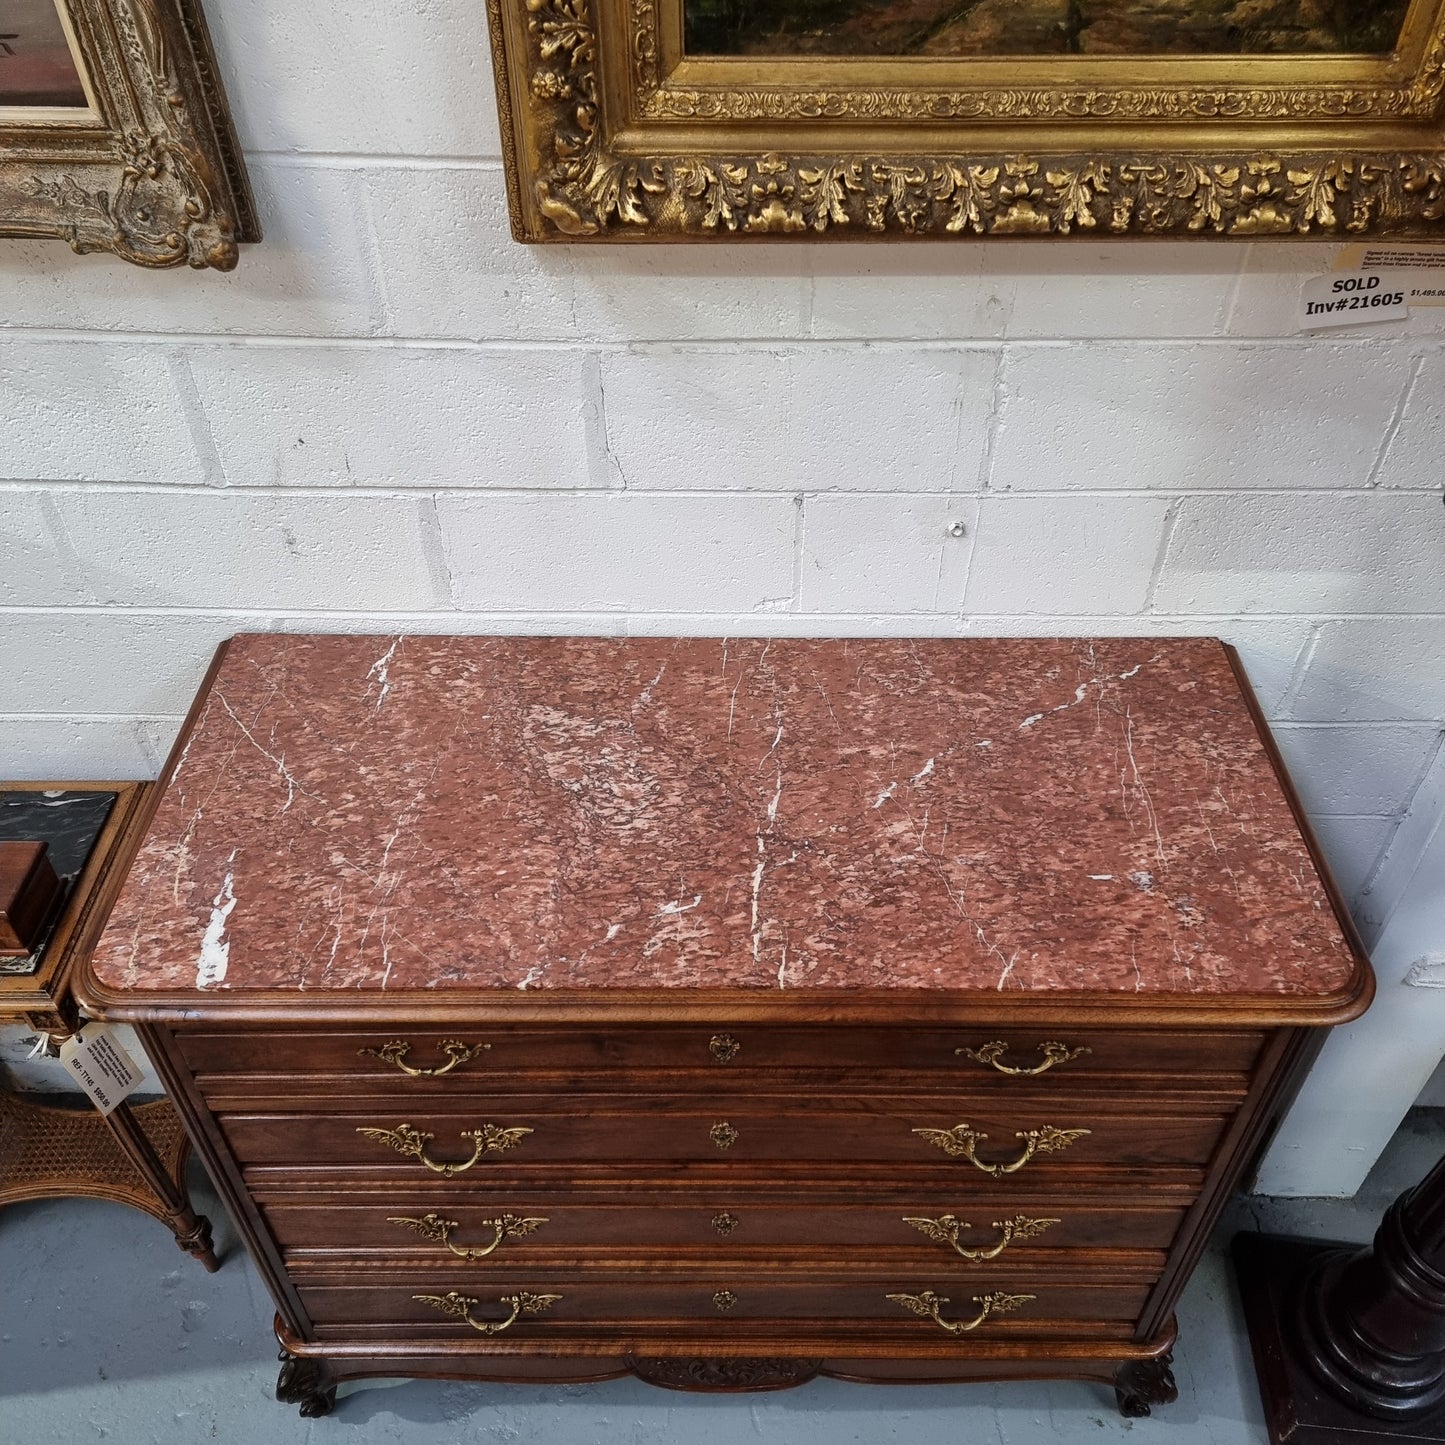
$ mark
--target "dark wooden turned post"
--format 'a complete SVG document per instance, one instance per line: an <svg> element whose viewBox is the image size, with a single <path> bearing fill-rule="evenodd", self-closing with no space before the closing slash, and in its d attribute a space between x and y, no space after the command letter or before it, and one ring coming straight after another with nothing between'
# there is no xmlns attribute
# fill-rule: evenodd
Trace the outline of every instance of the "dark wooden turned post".
<svg viewBox="0 0 1445 1445"><path fill-rule="evenodd" d="M1368 1445L1374 1442L1445 1442L1445 1162L1443 1158L1417 1186L1401 1195L1385 1213L1371 1246L1362 1248L1330 1242L1253 1234L1236 1235L1233 1251L1270 1438L1274 1445Z"/></svg>
<svg viewBox="0 0 1445 1445"><path fill-rule="evenodd" d="M1341 1251L1321 1256L1309 1267L1296 1300L1295 1322L1303 1356L1318 1379L1357 1410L1381 1420L1405 1420L1427 1415L1445 1402L1445 1161L1444 1157L1418 1186L1402 1195L1388 1208L1371 1246L1352 1254Z"/></svg>

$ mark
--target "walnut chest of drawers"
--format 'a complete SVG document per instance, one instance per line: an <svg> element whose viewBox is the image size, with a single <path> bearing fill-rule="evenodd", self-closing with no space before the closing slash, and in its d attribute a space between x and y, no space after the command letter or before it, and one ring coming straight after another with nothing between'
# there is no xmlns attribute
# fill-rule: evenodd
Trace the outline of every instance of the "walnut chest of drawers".
<svg viewBox="0 0 1445 1445"><path fill-rule="evenodd" d="M1212 640L834 641L267 637L238 637L221 650L167 767L152 820L81 989L92 1012L136 1023L276 1301L283 1398L322 1414L341 1379L398 1374L579 1381L629 1373L682 1389L771 1389L822 1374L880 1382L1068 1376L1114 1384L1126 1414L1172 1398L1173 1307L1223 1202L1280 1113L1327 1028L1366 1007L1371 975L1301 821L1235 658Z"/></svg>

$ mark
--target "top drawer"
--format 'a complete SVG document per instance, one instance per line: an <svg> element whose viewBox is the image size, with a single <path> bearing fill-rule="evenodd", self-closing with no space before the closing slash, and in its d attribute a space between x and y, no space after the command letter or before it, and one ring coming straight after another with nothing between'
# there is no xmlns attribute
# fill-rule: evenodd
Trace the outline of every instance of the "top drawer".
<svg viewBox="0 0 1445 1445"><path fill-rule="evenodd" d="M869 1073L932 1071L939 1084L995 1085L1003 1090L1029 1079L1159 1074L1179 1086L1198 1076L1239 1078L1249 1072L1265 1036L1257 1031L1150 1031L998 1028L986 1024L940 1028L831 1026L783 1027L749 1025L715 1029L693 1026L466 1027L446 1032L424 1030L177 1032L177 1045L192 1071L204 1075L324 1075L354 1091L375 1084L392 1093L400 1081L421 1092L504 1091L545 1074L580 1075L695 1069L705 1087L726 1090L758 1071L862 1070Z"/></svg>

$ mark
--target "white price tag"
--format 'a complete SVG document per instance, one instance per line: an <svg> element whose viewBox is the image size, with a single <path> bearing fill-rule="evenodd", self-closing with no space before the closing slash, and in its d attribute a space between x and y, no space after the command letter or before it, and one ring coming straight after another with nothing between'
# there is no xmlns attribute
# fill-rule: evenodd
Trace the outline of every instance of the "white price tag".
<svg viewBox="0 0 1445 1445"><path fill-rule="evenodd" d="M1304 283L1301 293L1299 323L1301 329L1310 330L1402 319L1408 316L1407 289L1396 280L1379 271L1342 273L1314 277Z"/></svg>
<svg viewBox="0 0 1445 1445"><path fill-rule="evenodd" d="M1405 289L1407 304L1420 307L1445 307L1445 246L1430 245L1354 243L1342 247L1335 260L1335 271L1393 271L1395 289Z"/></svg>
<svg viewBox="0 0 1445 1445"><path fill-rule="evenodd" d="M143 1076L140 1070L115 1040L111 1031L103 1025L88 1022L60 1046L60 1062L80 1083L100 1111L107 1115L137 1088Z"/></svg>

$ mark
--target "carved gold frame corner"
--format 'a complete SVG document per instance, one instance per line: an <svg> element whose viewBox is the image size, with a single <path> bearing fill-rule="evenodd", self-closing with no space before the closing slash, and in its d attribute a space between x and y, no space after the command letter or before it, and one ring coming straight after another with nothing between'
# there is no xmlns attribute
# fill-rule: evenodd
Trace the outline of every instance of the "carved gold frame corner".
<svg viewBox="0 0 1445 1445"><path fill-rule="evenodd" d="M1385 56L1196 57L1120 63L1073 56L1002 60L695 58L682 53L682 0L487 0L513 233L519 241L677 241L789 235L818 238L1163 235L1210 237L1410 235L1445 239L1445 0L1413 0L1396 50Z"/></svg>
<svg viewBox="0 0 1445 1445"><path fill-rule="evenodd" d="M63 0L71 33L91 103L88 109L0 110L0 237L59 238L79 253L105 251L140 266L233 269L238 260L238 243L259 241L261 235L251 192L215 63L199 0Z"/></svg>

